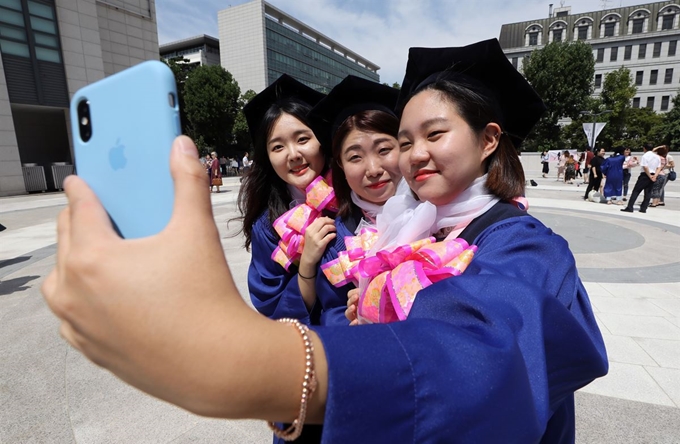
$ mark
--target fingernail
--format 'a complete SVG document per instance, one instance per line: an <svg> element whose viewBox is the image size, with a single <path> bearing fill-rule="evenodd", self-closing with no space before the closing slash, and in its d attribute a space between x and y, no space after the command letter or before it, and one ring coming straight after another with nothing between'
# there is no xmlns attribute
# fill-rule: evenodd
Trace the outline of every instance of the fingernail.
<svg viewBox="0 0 680 444"><path fill-rule="evenodd" d="M177 144L176 148L184 155L196 158L198 157L198 153L196 148L193 142L187 136L181 136L176 139L176 144Z"/></svg>

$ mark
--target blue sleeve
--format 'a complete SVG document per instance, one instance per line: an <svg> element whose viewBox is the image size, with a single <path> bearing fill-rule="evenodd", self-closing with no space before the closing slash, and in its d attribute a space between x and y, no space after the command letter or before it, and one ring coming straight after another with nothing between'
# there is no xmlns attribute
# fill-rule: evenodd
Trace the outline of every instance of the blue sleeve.
<svg viewBox="0 0 680 444"><path fill-rule="evenodd" d="M347 302L347 293L353 288L355 288L353 284L348 284L342 287L335 287L330 283L321 269L321 265L331 261L337 258L340 251L345 251L346 247L344 241L345 236L354 236L354 233L348 230L344 223L338 217L335 221L336 229L336 238L327 248L319 264L315 286L318 304L320 304L321 310L320 325L331 326L349 326L349 320L345 317L345 313Z"/></svg>
<svg viewBox="0 0 680 444"><path fill-rule="evenodd" d="M251 261L248 272L248 287L252 303L259 312L272 319L278 319L288 317L295 318L308 325L311 323L310 312L306 307L300 291L296 272L287 272L282 266L271 259L271 255L277 246L279 239L269 223L266 211L256 222L253 226L251 240Z"/></svg>
<svg viewBox="0 0 680 444"><path fill-rule="evenodd" d="M487 228L475 241L480 249L464 275L439 282L420 292L406 321L390 324L328 329L321 327L316 329L323 343L328 361L329 380L323 443L342 442L506 442L510 436L513 442L574 443L574 391L607 372L606 352L585 290L578 276L574 260L566 242L529 215L504 221Z"/></svg>

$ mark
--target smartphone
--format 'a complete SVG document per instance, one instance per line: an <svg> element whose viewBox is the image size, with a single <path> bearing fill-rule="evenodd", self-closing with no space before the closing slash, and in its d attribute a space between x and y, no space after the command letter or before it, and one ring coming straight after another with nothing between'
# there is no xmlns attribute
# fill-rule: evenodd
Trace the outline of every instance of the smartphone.
<svg viewBox="0 0 680 444"><path fill-rule="evenodd" d="M140 238L156 234L164 229L171 217L174 199L173 181L170 174L169 161L171 146L175 137L180 134L179 109L174 75L168 66L159 61L147 61L78 90L71 100L70 114L77 175L84 179L101 201L119 234L125 238Z"/></svg>

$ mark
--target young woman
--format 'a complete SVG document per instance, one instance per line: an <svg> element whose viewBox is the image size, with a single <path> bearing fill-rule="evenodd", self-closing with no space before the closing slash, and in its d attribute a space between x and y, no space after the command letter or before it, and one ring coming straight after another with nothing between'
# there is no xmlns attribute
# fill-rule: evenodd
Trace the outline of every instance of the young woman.
<svg viewBox="0 0 680 444"><path fill-rule="evenodd" d="M628 193L630 179L632 175L632 168L639 166L639 162L637 156L631 156L631 148L624 148L624 155L625 159L623 165L623 201L626 201Z"/></svg>
<svg viewBox="0 0 680 444"><path fill-rule="evenodd" d="M315 303L317 294L315 287L317 266L326 247L335 237L335 227L332 219L323 214L309 222L304 235L304 250L295 263L287 264L286 260L295 261L293 257L284 258L284 262L274 260L275 252L280 252L282 239L273 226L278 219L293 207L306 202L306 191L312 182L326 171L326 162L319 142L309 125L307 114L323 95L285 75L255 97L243 108L254 145L254 153L251 167L245 175L239 195L239 208L243 216L243 230L246 248L252 249L252 258L248 274L248 285L252 303L259 312L273 319L288 317L300 320L306 324L318 324L319 310ZM298 243L303 238L299 234Z"/></svg>
<svg viewBox="0 0 680 444"><path fill-rule="evenodd" d="M653 150L660 158L661 166L656 178L656 180L652 188L652 201L649 207L654 207L659 206L660 202L662 202L662 194L665 186L667 175L667 158L668 150L667 146L664 145L657 147Z"/></svg>
<svg viewBox="0 0 680 444"><path fill-rule="evenodd" d="M335 222L337 233L335 248L329 248L322 258L317 285L323 287L337 285L345 295L353 288L352 284L341 285L345 280L329 279L330 273L327 268L339 262L338 255L341 251L346 251L345 238L360 234L363 228L375 226L376 218L382 211L384 203L398 192L405 193L410 192L407 185L402 179L398 164L399 152L396 139L399 123L394 111L399 91L388 86L350 75L334 88L311 112L309 117L331 160L333 182L339 210ZM342 306L338 306L335 299L330 301L320 300L322 308L322 325L348 325L344 313L347 300L346 296Z"/></svg>
<svg viewBox="0 0 680 444"><path fill-rule="evenodd" d="M411 49L403 90L405 101L399 132L401 172L420 199L438 207L437 222L465 227L459 236L471 239L480 249L463 275L439 281L419 292L407 321L358 327L316 327L312 332L291 321L276 323L252 312L238 295L219 243L203 181L198 187L194 145L182 136L176 141L171 161L176 187L176 211L167 230L155 237L129 242L117 238L104 211L81 179L71 177L65 184L71 208L60 216L57 266L43 286L48 305L63 319L61 334L87 356L136 387L202 415L293 422L292 440L303 422L324 423L323 442L532 442L569 443L575 440L574 392L608 371L603 342L566 241L532 217L504 201L523 193L524 178L514 145L524 138L545 109L539 98L508 60L496 39L460 48ZM209 268L220 282L194 279ZM473 207L465 205L469 196L475 198ZM215 294L214 288L226 288L225 294ZM435 233L447 235L447 226Z"/></svg>
<svg viewBox="0 0 680 444"><path fill-rule="evenodd" d="M615 149L614 154L608 158L602 163L601 168L602 173L606 178L605 184L603 188L603 193L606 200L607 204L615 203L619 205L623 205L623 187L624 173L623 165L625 161L624 149L621 147Z"/></svg>
<svg viewBox="0 0 680 444"><path fill-rule="evenodd" d="M564 182L566 183L573 184L573 181L576 177L576 162L574 158L568 151L564 151L563 156L566 158L565 165Z"/></svg>

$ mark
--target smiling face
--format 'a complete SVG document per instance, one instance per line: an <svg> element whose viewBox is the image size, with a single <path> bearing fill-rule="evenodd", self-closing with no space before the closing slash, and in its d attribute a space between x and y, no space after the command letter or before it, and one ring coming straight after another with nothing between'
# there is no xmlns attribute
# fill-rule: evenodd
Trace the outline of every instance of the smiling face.
<svg viewBox="0 0 680 444"><path fill-rule="evenodd" d="M359 197L368 202L381 205L395 194L401 175L399 168L399 154L396 138L387 134L361 131L354 128L345 138L342 144L339 162L345 174L348 185Z"/></svg>
<svg viewBox="0 0 680 444"><path fill-rule="evenodd" d="M273 126L267 142L267 151L269 159L276 174L286 183L304 191L307 186L324 170L324 158L320 148L320 144L311 129L295 117L286 113L282 113Z"/></svg>
<svg viewBox="0 0 680 444"><path fill-rule="evenodd" d="M398 142L400 147L399 166L405 179L421 200L426 200L436 205L448 204L470 186L474 180L485 174L485 160L497 147L501 129L496 123L489 123L480 134L476 134L459 113L455 105L438 91L432 90L424 90L414 96L405 106L400 123Z"/></svg>

